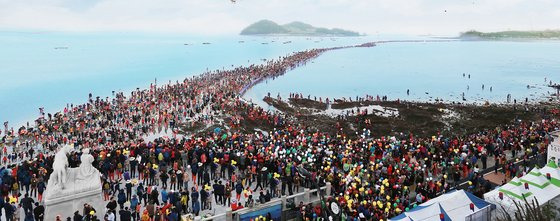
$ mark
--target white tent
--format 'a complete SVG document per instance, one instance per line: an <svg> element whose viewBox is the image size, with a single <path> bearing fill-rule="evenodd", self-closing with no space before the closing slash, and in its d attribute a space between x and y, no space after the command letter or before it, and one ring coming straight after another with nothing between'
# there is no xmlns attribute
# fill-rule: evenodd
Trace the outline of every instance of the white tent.
<svg viewBox="0 0 560 221"><path fill-rule="evenodd" d="M489 192L484 195L484 199L489 202L499 205L498 208L503 207L507 213L514 213L517 209L514 202L522 205L525 203L524 197L528 203L536 199L540 204L545 203L560 195L560 171L556 165L552 162L541 169L535 168L523 177L519 178L516 177L506 184ZM546 178L548 173L550 175L550 179ZM524 187L528 185L528 189Z"/></svg>
<svg viewBox="0 0 560 221"><path fill-rule="evenodd" d="M465 217L469 216L481 210L489 208L491 204L463 190L460 190L451 192L430 200L409 211L389 220L401 221L404 220L435 220L440 221L440 214L443 214L445 220L465 220ZM474 206L474 210L470 209L471 202Z"/></svg>

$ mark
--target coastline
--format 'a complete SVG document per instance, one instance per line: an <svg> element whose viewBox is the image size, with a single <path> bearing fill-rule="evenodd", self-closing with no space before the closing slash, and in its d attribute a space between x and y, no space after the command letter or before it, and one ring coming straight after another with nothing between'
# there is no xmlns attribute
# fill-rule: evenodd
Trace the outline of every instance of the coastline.
<svg viewBox="0 0 560 221"><path fill-rule="evenodd" d="M461 39L426 39L422 40L385 40L375 41L371 43L377 44L405 42L409 42L413 43L415 42L419 43L424 42L442 42L461 41ZM35 117L31 117L26 120L22 120L19 122L10 122L10 125L13 125L15 129L26 125L27 122L30 122L30 126L34 125ZM202 75L205 73L201 73L186 77L181 76L168 79L162 79L161 82L165 82L167 85L171 80L171 83L175 83L177 81L181 82L182 80L193 77ZM253 87L265 81L270 79L258 79L242 91L240 93L241 97L242 96ZM126 89L118 90L118 92L123 92L127 94L137 89L135 88L145 89L146 84L141 84L136 86L132 86ZM65 106L58 107L46 108L46 110L50 110L51 113L59 112L63 110ZM485 101L479 101L481 102L466 103L464 104L471 105L484 105ZM88 100L84 98L72 103L80 103ZM495 101L490 101L490 103L495 104L502 104L504 103ZM105 94L109 95L109 98L112 98L110 92L106 90ZM417 102L431 102L433 101L420 100ZM446 100L445 102L451 104L452 102ZM337 48L347 48L345 47L334 47ZM487 41L485 40L479 40L482 41ZM358 46L355 45L351 47ZM250 99L245 99L248 101Z"/></svg>

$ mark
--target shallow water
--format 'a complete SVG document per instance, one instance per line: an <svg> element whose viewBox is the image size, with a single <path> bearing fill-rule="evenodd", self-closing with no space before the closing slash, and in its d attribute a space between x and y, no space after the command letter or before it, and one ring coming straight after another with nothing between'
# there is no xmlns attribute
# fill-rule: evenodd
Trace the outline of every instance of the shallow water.
<svg viewBox="0 0 560 221"><path fill-rule="evenodd" d="M371 95L387 95L389 99L398 99L428 101L434 101L437 97L449 102L454 101L463 102L463 93L467 103L488 101L497 102L505 102L508 94L518 101L537 100L555 91L546 86L550 80L560 82L560 42L457 41L457 42L400 43L385 43L372 48L357 48L327 52L306 66L294 70L278 78L256 86L246 93L246 98L265 105L261 100L269 91L273 97L279 95L285 98L292 92L301 93L305 96L338 98ZM410 95L406 94L410 89Z"/></svg>

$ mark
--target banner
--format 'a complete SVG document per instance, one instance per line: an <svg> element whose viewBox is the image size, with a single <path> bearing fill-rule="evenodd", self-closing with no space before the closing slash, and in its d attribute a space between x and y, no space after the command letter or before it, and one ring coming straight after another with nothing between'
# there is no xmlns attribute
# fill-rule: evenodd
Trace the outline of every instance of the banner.
<svg viewBox="0 0 560 221"><path fill-rule="evenodd" d="M549 160L554 160L554 162L558 164L558 163L560 159L560 139L558 136L558 132L553 135L554 139L554 141L548 146L547 157L547 162L551 161Z"/></svg>
<svg viewBox="0 0 560 221"><path fill-rule="evenodd" d="M281 220L282 210L282 204L280 203L278 204L262 208L255 211L248 212L243 214L239 214L239 221L250 221L261 216L264 217L270 216L271 217L273 221L279 221Z"/></svg>

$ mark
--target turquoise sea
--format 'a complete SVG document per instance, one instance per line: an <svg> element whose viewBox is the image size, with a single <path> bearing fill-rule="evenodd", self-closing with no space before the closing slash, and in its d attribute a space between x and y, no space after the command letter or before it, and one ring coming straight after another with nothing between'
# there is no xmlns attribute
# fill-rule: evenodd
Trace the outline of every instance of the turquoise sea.
<svg viewBox="0 0 560 221"><path fill-rule="evenodd" d="M215 37L169 34L123 33L77 33L0 31L0 122L9 121L11 126L18 126L37 117L39 107L44 107L46 112L54 113L61 110L69 103L85 103L89 93L102 97L111 96L112 91L123 91L127 93L137 87L146 88L157 79L158 85L199 74L205 71L263 62L262 59L272 59L297 51L314 48L350 45L379 40L427 39L426 37L394 36L374 36L345 38L315 37L262 37L228 36ZM306 66L298 68L281 77L258 85L246 93L245 98L258 102L267 93L287 95L291 92L300 92L306 95L329 97L376 95L388 95L391 100L396 98L426 100L437 97L447 99L458 99L458 95L464 91L468 100L483 99L502 101L509 92L516 98L537 96L550 90L543 86L545 77L555 82L560 81L560 43L554 42L439 42L435 43L386 43L373 48L350 49L327 52ZM472 75L470 80L461 77L463 72ZM487 85L485 91L480 90L483 83ZM493 86L493 93L488 92L488 86ZM406 97L406 89L410 89L411 95ZM528 84L537 88L527 89ZM467 92L466 85L471 85Z"/></svg>

